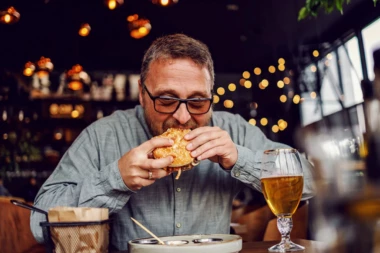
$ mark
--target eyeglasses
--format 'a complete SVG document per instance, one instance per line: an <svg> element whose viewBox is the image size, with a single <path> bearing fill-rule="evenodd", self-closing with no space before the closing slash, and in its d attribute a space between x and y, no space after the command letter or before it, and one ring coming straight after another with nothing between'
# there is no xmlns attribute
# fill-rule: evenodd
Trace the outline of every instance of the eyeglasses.
<svg viewBox="0 0 380 253"><path fill-rule="evenodd" d="M150 98L154 104L154 108L157 112L167 114L171 114L178 110L181 103L185 103L187 109L189 113L195 115L199 115L207 113L210 109L214 97L208 98L195 98L183 99L166 96L153 96L148 90L144 84L142 84L144 89L146 90Z"/></svg>

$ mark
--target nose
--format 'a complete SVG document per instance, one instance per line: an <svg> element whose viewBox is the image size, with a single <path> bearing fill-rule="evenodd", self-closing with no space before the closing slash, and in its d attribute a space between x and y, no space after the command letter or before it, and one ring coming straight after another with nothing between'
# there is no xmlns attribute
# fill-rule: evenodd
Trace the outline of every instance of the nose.
<svg viewBox="0 0 380 253"><path fill-rule="evenodd" d="M191 116L187 109L186 105L185 103L181 103L178 109L174 112L173 116L180 124L184 124L188 122L191 118Z"/></svg>

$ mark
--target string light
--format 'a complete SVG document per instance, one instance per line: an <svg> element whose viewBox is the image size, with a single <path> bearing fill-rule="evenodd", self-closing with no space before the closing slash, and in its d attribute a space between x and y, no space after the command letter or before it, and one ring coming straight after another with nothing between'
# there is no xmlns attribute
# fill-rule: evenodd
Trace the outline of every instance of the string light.
<svg viewBox="0 0 380 253"><path fill-rule="evenodd" d="M280 64L281 65L278 65L279 72L280 71L284 71L285 69L285 65Z"/></svg>
<svg viewBox="0 0 380 253"><path fill-rule="evenodd" d="M264 117L264 119L263 117L260 121L260 123L262 126L266 126L268 123L268 119Z"/></svg>
<svg viewBox="0 0 380 253"><path fill-rule="evenodd" d="M254 118L252 118L248 121L250 124L255 126L257 122L256 121Z"/></svg>
<svg viewBox="0 0 380 253"><path fill-rule="evenodd" d="M266 79L263 79L261 82L262 86L266 88L267 86L268 88L269 83L270 82Z"/></svg>
<svg viewBox="0 0 380 253"><path fill-rule="evenodd" d="M280 101L283 103L285 103L287 100L287 96L285 95L281 95L280 97Z"/></svg>
<svg viewBox="0 0 380 253"><path fill-rule="evenodd" d="M230 108L228 109L233 108L234 104L235 103L231 100L225 100L223 105L225 106L223 107Z"/></svg>
<svg viewBox="0 0 380 253"><path fill-rule="evenodd" d="M258 67L257 66L254 70L254 74L256 75L260 75L261 73L261 69Z"/></svg>
<svg viewBox="0 0 380 253"><path fill-rule="evenodd" d="M252 87L252 82L248 80L244 82L244 87L248 89Z"/></svg>
<svg viewBox="0 0 380 253"><path fill-rule="evenodd" d="M279 131L279 127L277 125L273 125L272 128L272 132L277 133Z"/></svg>
<svg viewBox="0 0 380 253"><path fill-rule="evenodd" d="M220 99L218 95L214 94L213 97L213 103L216 104L220 101Z"/></svg>
<svg viewBox="0 0 380 253"><path fill-rule="evenodd" d="M310 93L310 97L313 99L315 99L317 95L316 92L315 93L314 91Z"/></svg>
<svg viewBox="0 0 380 253"><path fill-rule="evenodd" d="M268 71L271 73L275 73L276 69L275 67L271 65L270 67L269 65Z"/></svg>
<svg viewBox="0 0 380 253"><path fill-rule="evenodd" d="M299 103L301 99L299 95L298 94L293 97L293 102L294 104L298 104Z"/></svg>
<svg viewBox="0 0 380 253"><path fill-rule="evenodd" d="M223 87L219 87L217 90L217 94L221 95L221 96L225 94L225 89Z"/></svg>
<svg viewBox="0 0 380 253"><path fill-rule="evenodd" d="M284 65L285 64L285 60L283 58L279 58L278 61L279 66L280 65Z"/></svg>
<svg viewBox="0 0 380 253"><path fill-rule="evenodd" d="M319 55L319 51L318 50L314 50L312 53L314 57L318 57Z"/></svg>
<svg viewBox="0 0 380 253"><path fill-rule="evenodd" d="M288 124L285 120L279 120L278 122L279 130L283 131L284 130L287 128Z"/></svg>
<svg viewBox="0 0 380 253"><path fill-rule="evenodd" d="M236 90L236 85L234 83L230 83L228 86L228 89L232 92Z"/></svg>
<svg viewBox="0 0 380 253"><path fill-rule="evenodd" d="M283 78L284 83L288 85L289 83L290 85L290 78L288 77L284 77L284 80Z"/></svg>
<svg viewBox="0 0 380 253"><path fill-rule="evenodd" d="M250 74L249 71L244 71L242 75L242 76L246 79L250 78Z"/></svg>
<svg viewBox="0 0 380 253"><path fill-rule="evenodd" d="M280 79L277 83L277 87L279 88L283 88L284 86L284 82L281 80Z"/></svg>
<svg viewBox="0 0 380 253"><path fill-rule="evenodd" d="M152 3L155 4L159 5L164 7L176 4L178 3L178 0L152 0Z"/></svg>

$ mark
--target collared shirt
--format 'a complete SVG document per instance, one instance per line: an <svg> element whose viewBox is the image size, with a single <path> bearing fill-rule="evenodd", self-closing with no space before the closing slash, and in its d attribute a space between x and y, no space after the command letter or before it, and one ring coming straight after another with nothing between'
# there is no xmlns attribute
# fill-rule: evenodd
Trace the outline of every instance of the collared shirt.
<svg viewBox="0 0 380 253"><path fill-rule="evenodd" d="M238 152L238 159L232 170L225 170L218 164L205 159L191 170L183 172L179 180L175 179L175 173L158 180L153 184L136 191L130 190L124 183L118 168L118 161L123 154L152 138L145 121L141 105L135 108L123 111L116 111L111 115L93 123L82 132L63 156L57 167L41 188L35 200L35 206L44 210L57 206L102 207L109 208L112 219L111 245L119 250L126 250L128 246L128 241L133 239L151 237L146 232L132 222L130 216L137 220L158 236L166 236L190 234L227 234L229 231L232 201L241 188L246 184L260 191L260 162L263 151L267 149L283 148L288 146L268 140L258 128L249 124L240 116L225 112L213 112L211 124L227 131L236 145ZM45 216L32 211L31 222L31 230L38 241L43 242L42 232L39 223L45 220ZM303 159L304 173L304 194L312 194L311 165Z"/></svg>

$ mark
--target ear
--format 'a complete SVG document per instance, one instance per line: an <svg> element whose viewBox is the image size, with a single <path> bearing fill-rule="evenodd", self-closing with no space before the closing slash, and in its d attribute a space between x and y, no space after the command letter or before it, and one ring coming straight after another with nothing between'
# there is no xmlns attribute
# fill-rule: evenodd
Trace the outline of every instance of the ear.
<svg viewBox="0 0 380 253"><path fill-rule="evenodd" d="M144 107L144 104L142 90L143 92L142 88L141 79L138 80L139 90L139 101L142 107Z"/></svg>

